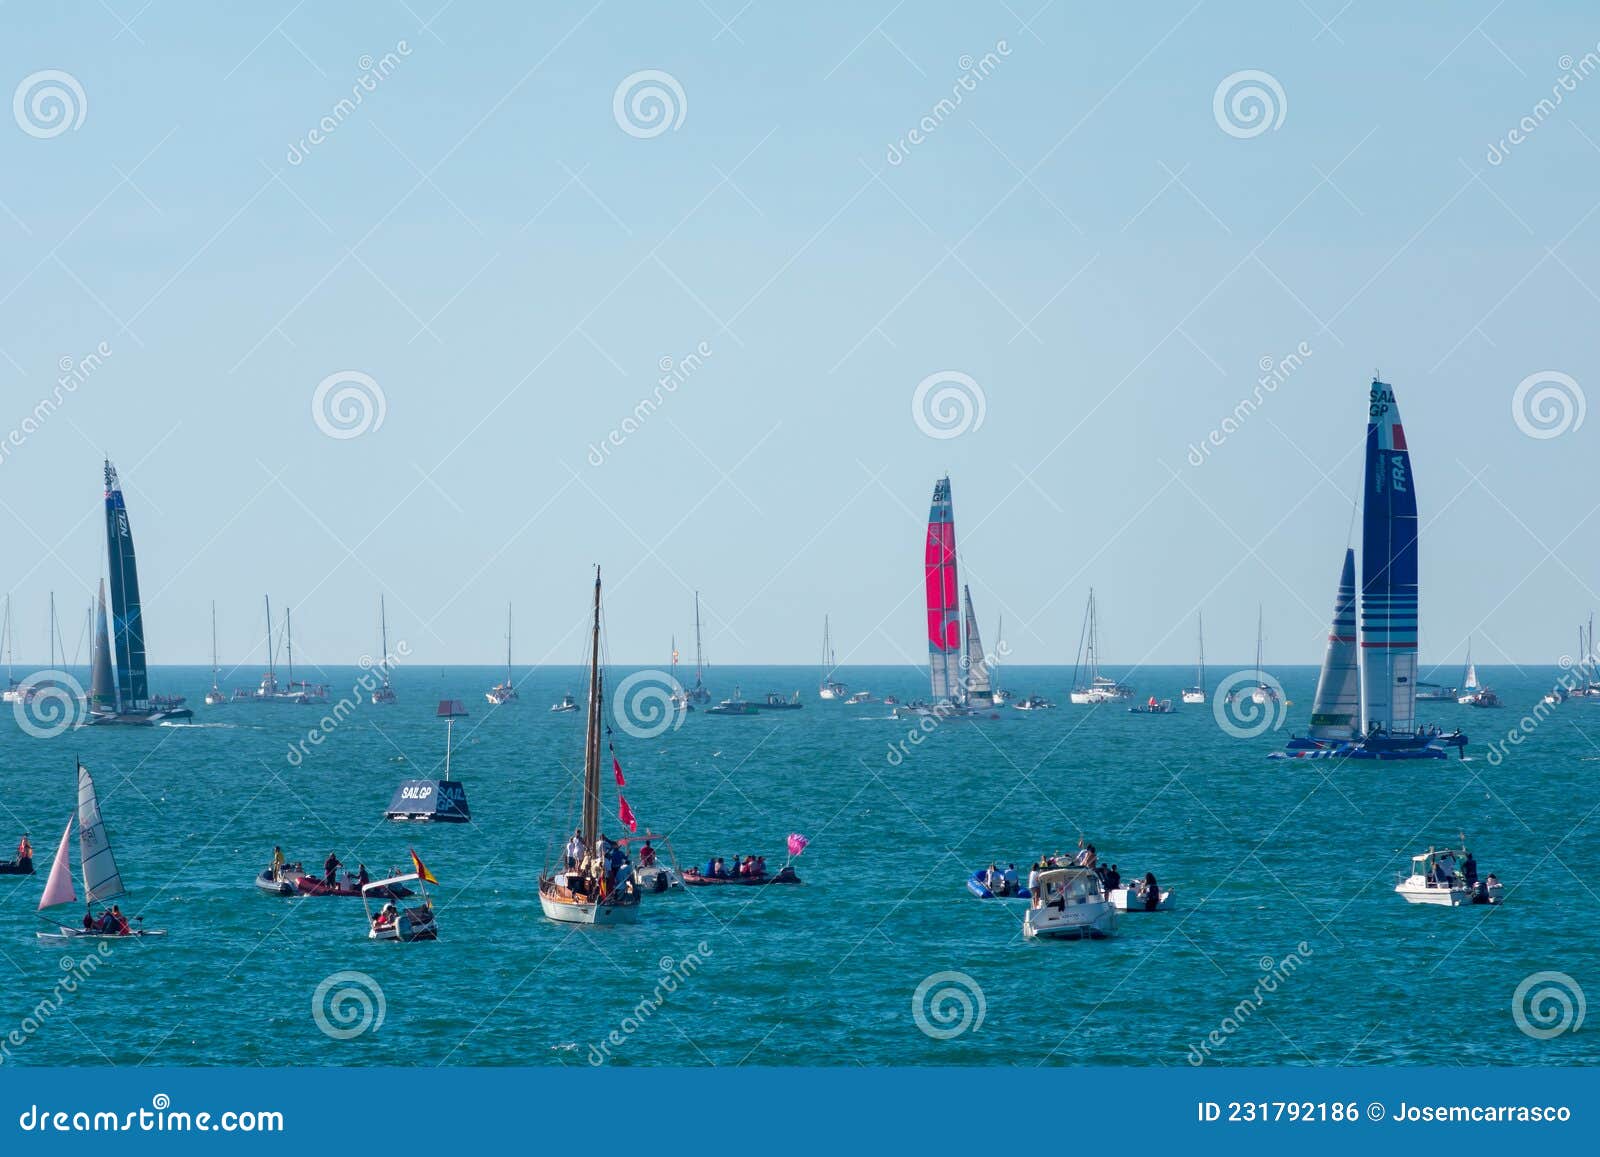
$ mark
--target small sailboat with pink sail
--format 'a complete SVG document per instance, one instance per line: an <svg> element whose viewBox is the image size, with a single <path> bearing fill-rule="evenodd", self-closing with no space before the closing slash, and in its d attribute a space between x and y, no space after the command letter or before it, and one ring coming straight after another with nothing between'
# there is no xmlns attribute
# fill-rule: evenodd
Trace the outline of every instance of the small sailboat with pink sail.
<svg viewBox="0 0 1600 1157"><path fill-rule="evenodd" d="M36 933L41 944L62 944L85 938L106 939L164 937L166 931L132 927L115 901L127 894L113 854L109 836L99 808L94 783L87 768L77 763L78 801L75 814L68 820L38 907L41 913L77 902L70 862L71 836L76 823L85 910L81 928L61 924L57 915L42 917L55 926L56 931ZM103 906L99 914L94 911L95 905Z"/></svg>

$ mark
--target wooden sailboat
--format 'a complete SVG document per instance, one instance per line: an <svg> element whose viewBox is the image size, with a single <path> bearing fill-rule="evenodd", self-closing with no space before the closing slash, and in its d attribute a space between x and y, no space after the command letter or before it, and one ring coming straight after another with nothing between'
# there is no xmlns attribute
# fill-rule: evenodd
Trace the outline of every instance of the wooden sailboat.
<svg viewBox="0 0 1600 1157"><path fill-rule="evenodd" d="M375 705L395 704L397 698L393 689L389 672L386 624L386 606L384 596L380 594L380 631L381 649L378 667L381 673L382 684L370 693L370 702Z"/></svg>
<svg viewBox="0 0 1600 1157"><path fill-rule="evenodd" d="M75 815L68 820L37 909L42 913L77 901L70 865L70 841L74 823L78 829L79 856L86 909L85 926L73 927L60 924L55 916L47 917L57 930L37 933L40 942L58 944L80 939L118 939L128 937L162 937L166 932L132 927L116 905L95 917L93 905L110 903L127 894L113 854L109 836L101 815L92 779L86 767L77 763L78 801Z"/></svg>
<svg viewBox="0 0 1600 1157"><path fill-rule="evenodd" d="M486 700L493 705L502 705L519 701L519 695L513 680L512 669L512 607L508 602L506 642L506 677L504 681L496 685L486 692Z"/></svg>
<svg viewBox="0 0 1600 1157"><path fill-rule="evenodd" d="M1181 701L1185 704L1204 704L1207 699L1203 635L1203 614L1197 614L1198 645L1197 675L1195 685L1184 689L1181 694Z"/></svg>
<svg viewBox="0 0 1600 1157"><path fill-rule="evenodd" d="M600 829L602 736L604 711L604 683L600 660L601 575L596 566L590 653L589 688L580 825L554 868L548 867L539 880L540 901L544 916L556 922L592 925L630 924L637 921L641 892L631 879L613 886L607 880L617 878L603 858ZM636 828L631 811L619 791L619 820L630 829ZM612 766L619 788L624 785L621 767L612 752Z"/></svg>

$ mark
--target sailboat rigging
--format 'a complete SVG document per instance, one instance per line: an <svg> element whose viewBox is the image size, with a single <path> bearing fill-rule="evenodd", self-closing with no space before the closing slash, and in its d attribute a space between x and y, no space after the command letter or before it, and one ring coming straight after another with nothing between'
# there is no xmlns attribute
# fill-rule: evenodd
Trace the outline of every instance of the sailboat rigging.
<svg viewBox="0 0 1600 1157"><path fill-rule="evenodd" d="M389 651L387 643L386 616L386 602L384 596L380 593L380 638L381 646L380 657L377 665L381 675L382 684L370 693L370 702L375 705L394 704L397 698L392 686L389 665Z"/></svg>
<svg viewBox="0 0 1600 1157"><path fill-rule="evenodd" d="M699 593L697 589L694 593L695 619L696 677L694 686L688 690L689 702L701 705L711 703L711 695L703 681L703 667L702 638Z"/></svg>
<svg viewBox="0 0 1600 1157"><path fill-rule="evenodd" d="M519 695L513 680L512 667L512 606L508 602L506 641L506 678L486 692L486 700L493 705L501 705L519 701Z"/></svg>
<svg viewBox="0 0 1600 1157"><path fill-rule="evenodd" d="M1195 685L1184 689L1181 694L1181 703L1193 705L1205 703L1207 699L1203 627L1203 613L1197 613L1198 657Z"/></svg>
<svg viewBox="0 0 1600 1157"><path fill-rule="evenodd" d="M1070 692L1070 702L1079 705L1094 705L1130 699L1134 689L1102 674L1099 668L1098 615L1095 592L1091 587L1080 637L1080 647L1075 665L1073 686Z"/></svg>
<svg viewBox="0 0 1600 1157"><path fill-rule="evenodd" d="M226 697L219 683L219 672L215 601L211 606L212 661L211 667L212 679L211 686L204 698L205 705L210 706L220 705L225 702Z"/></svg>
<svg viewBox="0 0 1600 1157"><path fill-rule="evenodd" d="M41 913L76 901L70 862L70 846L73 824L77 824L80 867L86 910L81 929L62 925L55 916L45 917L57 930L35 934L41 942L59 944L82 938L165 937L165 931L133 928L114 901L127 894L112 850L110 838L100 812L95 787L88 770L79 762L76 766L78 784L76 812L68 821L37 909ZM92 906L112 904L96 918Z"/></svg>
<svg viewBox="0 0 1600 1157"><path fill-rule="evenodd" d="M848 694L848 687L836 677L837 661L831 640L829 616L825 614L822 665L819 686L819 698L824 700L845 699Z"/></svg>

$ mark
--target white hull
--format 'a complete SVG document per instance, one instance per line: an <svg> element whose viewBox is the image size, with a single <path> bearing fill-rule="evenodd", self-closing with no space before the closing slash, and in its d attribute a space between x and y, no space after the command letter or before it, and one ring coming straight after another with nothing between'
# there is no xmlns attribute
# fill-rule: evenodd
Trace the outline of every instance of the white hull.
<svg viewBox="0 0 1600 1157"><path fill-rule="evenodd" d="M1181 702L1187 705L1196 705L1203 704L1207 701L1207 697L1204 692L1194 691L1186 691L1182 693Z"/></svg>
<svg viewBox="0 0 1600 1157"><path fill-rule="evenodd" d="M1082 904L1068 904L1063 910L1049 905L1027 910L1023 922L1023 933L1025 938L1067 939L1108 938L1115 935L1118 922L1117 909L1108 900Z"/></svg>
<svg viewBox="0 0 1600 1157"><path fill-rule="evenodd" d="M166 930L135 930L125 934L92 932L60 926L58 932L37 932L36 936L41 944L64 944L79 940L117 940L159 938L167 936Z"/></svg>
<svg viewBox="0 0 1600 1157"><path fill-rule="evenodd" d="M1147 911L1144 898L1132 888L1119 888L1109 892L1109 898L1114 907L1120 912L1134 911L1139 912ZM1156 911L1171 911L1171 890L1162 890Z"/></svg>
<svg viewBox="0 0 1600 1157"><path fill-rule="evenodd" d="M1442 906L1459 906L1473 904L1472 894L1464 884L1446 885L1432 882L1423 877L1413 875L1399 882L1394 890L1409 903ZM1486 888L1489 904L1499 904L1503 896L1504 886L1497 884Z"/></svg>
<svg viewBox="0 0 1600 1157"><path fill-rule="evenodd" d="M540 898L543 914L553 921L572 924L612 926L637 923L639 903L622 904L569 903L553 899L541 893Z"/></svg>

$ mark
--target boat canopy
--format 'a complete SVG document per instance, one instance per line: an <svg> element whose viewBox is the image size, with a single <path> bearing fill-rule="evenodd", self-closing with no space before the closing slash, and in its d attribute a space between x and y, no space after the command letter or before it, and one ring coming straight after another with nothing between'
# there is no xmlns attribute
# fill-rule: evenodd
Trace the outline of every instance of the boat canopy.
<svg viewBox="0 0 1600 1157"><path fill-rule="evenodd" d="M1040 873L1037 881L1039 888L1044 895L1050 895L1065 889L1068 896L1076 901L1102 897L1103 893L1100 878L1094 870L1086 867L1068 867L1048 870Z"/></svg>
<svg viewBox="0 0 1600 1157"><path fill-rule="evenodd" d="M375 890L386 888L393 885L414 882L418 882L420 887L420 878L417 873L413 872L370 882L362 887L363 897Z"/></svg>

